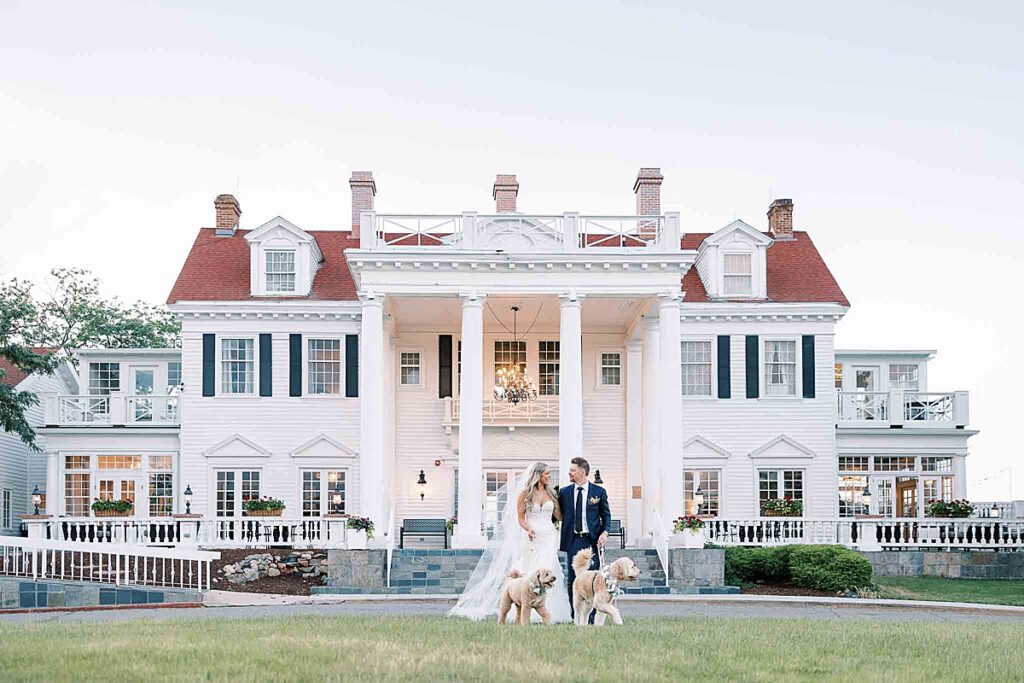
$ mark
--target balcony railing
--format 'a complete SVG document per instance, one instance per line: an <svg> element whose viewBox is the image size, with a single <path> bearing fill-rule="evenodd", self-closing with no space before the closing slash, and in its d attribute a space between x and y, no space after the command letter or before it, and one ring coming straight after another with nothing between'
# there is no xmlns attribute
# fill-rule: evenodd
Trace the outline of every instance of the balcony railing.
<svg viewBox="0 0 1024 683"><path fill-rule="evenodd" d="M483 402L483 424L488 425L513 426L557 426L559 422L559 399L552 397L515 404L486 398ZM459 424L461 407L458 398L444 398L445 410L443 426L450 428Z"/></svg>
<svg viewBox="0 0 1024 683"><path fill-rule="evenodd" d="M137 395L126 395L115 393L106 396L72 395L43 394L44 421L47 426L94 426L99 427L122 426L176 426L181 423L179 396Z"/></svg>
<svg viewBox="0 0 1024 683"><path fill-rule="evenodd" d="M664 252L679 251L681 238L679 213L669 213L659 216L584 216L574 213L558 215L532 215L510 214L481 215L474 213L443 215L380 214L371 211L361 213L360 246L365 249L435 246L462 249L479 249L514 238L521 243L537 245L543 249L569 252L612 248L627 249L651 249Z"/></svg>
<svg viewBox="0 0 1024 683"><path fill-rule="evenodd" d="M886 392L850 392L839 390L837 394L837 426L842 427L893 427L916 428L963 428L968 424L969 418L968 392L962 391L940 393L893 390Z"/></svg>

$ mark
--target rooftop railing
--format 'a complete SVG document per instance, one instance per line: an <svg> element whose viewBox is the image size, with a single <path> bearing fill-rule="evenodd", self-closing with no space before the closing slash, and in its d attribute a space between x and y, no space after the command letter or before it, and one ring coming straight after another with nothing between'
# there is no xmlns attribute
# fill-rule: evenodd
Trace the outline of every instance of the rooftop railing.
<svg viewBox="0 0 1024 683"><path fill-rule="evenodd" d="M179 396L127 395L113 393L101 396L44 394L42 398L44 409L44 425L51 426L98 427L123 426L178 426L181 420Z"/></svg>
<svg viewBox="0 0 1024 683"><path fill-rule="evenodd" d="M837 426L842 427L860 427L947 428L963 428L969 423L969 410L968 391L944 392L925 392L898 390L891 390L887 392L853 392L839 390L837 394Z"/></svg>

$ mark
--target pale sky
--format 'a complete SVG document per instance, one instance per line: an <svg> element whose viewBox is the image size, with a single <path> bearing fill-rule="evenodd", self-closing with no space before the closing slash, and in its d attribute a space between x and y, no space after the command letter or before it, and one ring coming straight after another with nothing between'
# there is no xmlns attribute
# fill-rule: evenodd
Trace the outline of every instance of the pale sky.
<svg viewBox="0 0 1024 683"><path fill-rule="evenodd" d="M1023 268L1024 8L1018 3L864 2L838 9L831 3L721 3L705 10L683 10L674 3L561 2L557 3L236 3L231 12L208 3L0 2L0 275L41 281L52 266L86 267L102 279L108 294L163 302L199 227L212 225L214 195L227 191L239 196L245 229L281 215L306 229L347 227L351 170L373 170L378 184L378 210L423 213L492 210L490 191L496 172L518 174L521 212L633 213L632 181L639 166L660 166L664 172L663 209L681 211L684 232L714 231L738 217L761 229L772 197L793 197L795 227L809 231L854 306L837 331L841 348L938 348L930 373L931 391L969 389L974 436L967 468L970 498L1007 498L1024 496L1024 462L1016 425L1021 378L1016 296Z"/></svg>

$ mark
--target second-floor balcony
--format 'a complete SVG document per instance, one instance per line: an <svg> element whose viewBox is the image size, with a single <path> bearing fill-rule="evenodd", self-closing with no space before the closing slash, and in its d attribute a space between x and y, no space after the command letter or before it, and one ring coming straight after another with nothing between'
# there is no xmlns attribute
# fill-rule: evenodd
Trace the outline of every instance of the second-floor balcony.
<svg viewBox="0 0 1024 683"><path fill-rule="evenodd" d="M559 401L557 397L549 397L514 404L493 399L485 399L483 403L483 426L559 426ZM460 419L460 403L458 399L444 398L445 408L443 425L449 432L452 426L458 426Z"/></svg>
<svg viewBox="0 0 1024 683"><path fill-rule="evenodd" d="M839 390L837 394L837 406L836 423L839 428L873 427L886 428L965 428L969 420L968 391L942 392L925 392L898 390L883 392L852 392Z"/></svg>
<svg viewBox="0 0 1024 683"><path fill-rule="evenodd" d="M146 426L179 426L181 420L179 396L127 395L114 393L109 395L43 395L44 421L45 426L79 427Z"/></svg>

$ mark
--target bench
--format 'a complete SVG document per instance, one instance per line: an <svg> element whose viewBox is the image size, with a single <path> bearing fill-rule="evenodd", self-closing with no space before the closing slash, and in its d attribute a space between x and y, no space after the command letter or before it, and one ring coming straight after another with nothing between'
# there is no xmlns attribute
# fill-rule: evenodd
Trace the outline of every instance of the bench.
<svg viewBox="0 0 1024 683"><path fill-rule="evenodd" d="M620 545L621 549L625 549L625 530L620 519L611 519L607 531L609 537L616 536L620 537Z"/></svg>
<svg viewBox="0 0 1024 683"><path fill-rule="evenodd" d="M445 519L421 518L417 519L404 519L400 532L400 538L399 549L404 548L404 537L407 533L412 536L440 536L444 538L444 548L448 550L448 534L447 523Z"/></svg>

